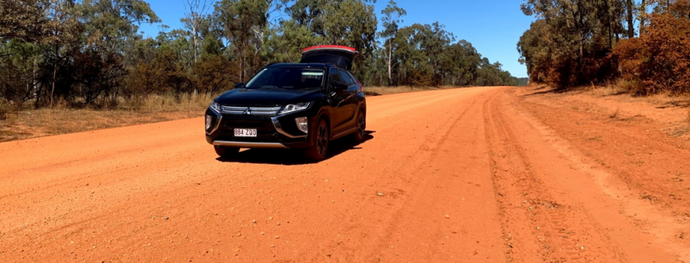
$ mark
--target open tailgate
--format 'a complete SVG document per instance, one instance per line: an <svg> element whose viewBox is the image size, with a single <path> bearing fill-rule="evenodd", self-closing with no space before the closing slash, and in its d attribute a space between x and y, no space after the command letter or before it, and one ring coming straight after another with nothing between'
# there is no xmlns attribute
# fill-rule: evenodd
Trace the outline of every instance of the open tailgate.
<svg viewBox="0 0 690 263"><path fill-rule="evenodd" d="M315 46L303 49L300 63L327 63L334 64L338 67L349 71L352 67L352 62L357 52L354 48L345 46L331 45L323 45L319 46Z"/></svg>

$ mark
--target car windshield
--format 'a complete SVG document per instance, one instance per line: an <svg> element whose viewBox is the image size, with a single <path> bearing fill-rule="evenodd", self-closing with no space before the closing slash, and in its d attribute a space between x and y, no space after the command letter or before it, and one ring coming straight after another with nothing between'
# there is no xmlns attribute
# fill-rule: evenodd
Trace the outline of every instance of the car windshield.
<svg viewBox="0 0 690 263"><path fill-rule="evenodd" d="M322 87L324 72L323 70L303 67L271 67L264 69L255 76L246 84L246 88L267 88L290 89L312 89Z"/></svg>

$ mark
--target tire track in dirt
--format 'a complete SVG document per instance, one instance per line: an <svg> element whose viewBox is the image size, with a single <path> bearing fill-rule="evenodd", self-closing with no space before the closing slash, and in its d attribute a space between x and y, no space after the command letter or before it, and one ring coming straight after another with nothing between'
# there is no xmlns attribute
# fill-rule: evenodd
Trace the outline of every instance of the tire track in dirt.
<svg viewBox="0 0 690 263"><path fill-rule="evenodd" d="M676 254L638 224L621 210L621 202L608 197L590 163L576 152L566 152L524 113L509 87L446 90L368 97L368 140L358 146L335 141L331 157L319 163L303 162L295 151L242 151L237 160L218 160L203 138L201 118L34 139L0 144L0 190L0 262L101 261L146 262L174 261L253 262L653 262L674 262Z"/></svg>
<svg viewBox="0 0 690 263"><path fill-rule="evenodd" d="M485 113L487 130L487 138L492 164L492 170L499 202L504 219L504 236L508 243L507 253L509 261L522 262L531 262L535 260L551 262L617 262L621 261L615 248L607 246L606 241L610 239L598 230L597 226L589 224L590 220L577 205L557 200L550 193L550 188L540 180L538 168L531 162L529 154L518 142L519 138L504 115L506 110L501 103L506 101L498 98L501 94L497 94L485 102Z"/></svg>
<svg viewBox="0 0 690 263"><path fill-rule="evenodd" d="M556 186L560 185L560 189L586 206L588 213L604 231L608 232L612 243L619 244L619 248L631 262L690 262L690 243L684 242L678 234L688 230L688 219L677 211L682 210L656 206L635 194L635 190L645 190L633 187L627 183L626 173L618 170L620 166L611 167L602 163L601 159L610 159L617 156L592 155L602 149L593 149L557 136L553 128L563 129L562 123L550 122L553 127L545 125L533 116L534 112L525 109L521 98L510 96L511 105L518 109L518 115L540 134L544 142L556 150L559 159L565 160L564 168L556 173L552 167L549 173L555 175L548 184ZM651 141L646 140L641 137L626 142L616 141L616 146L609 150L616 151L640 144L651 145L661 144L656 138ZM674 153L679 150L673 146L663 144L660 148L668 148L660 152L665 155ZM622 129L606 129L607 133L612 132L619 136ZM664 165L673 168L676 160L671 160ZM640 169L638 173L645 174L653 172L647 169ZM624 133L640 128L631 125ZM591 153L585 155L579 151L583 148ZM587 181L573 179L573 177L585 177ZM536 151L536 155L544 156L544 152ZM650 185L647 190L651 187L660 187L660 185ZM565 122L579 121L576 119Z"/></svg>
<svg viewBox="0 0 690 263"><path fill-rule="evenodd" d="M493 218L496 214L495 207L492 196L486 163L485 145L475 139L484 132L480 122L475 122L476 114L486 96L487 91L469 100L460 100L449 107L443 107L453 112L452 118L436 116L448 123L432 137L428 138L423 145L424 151L415 158L423 161L411 169L404 169L406 175L415 178L411 186L407 187L406 194L393 216L396 220L390 222L382 239L382 245L376 250L383 250L388 246L397 248L406 253L400 253L401 257L423 262L474 261L501 262L503 256L494 252L500 251L500 243L496 243L499 233L492 230L498 229L498 225L494 225L492 220L481 221L467 215L470 210L473 215L483 218ZM411 229L416 229L415 236L424 237L417 243L406 244L399 241L411 238L401 233L409 234ZM422 250L426 252L425 256L409 257L409 251ZM486 204L468 207L467 203L482 204L481 200L487 200Z"/></svg>

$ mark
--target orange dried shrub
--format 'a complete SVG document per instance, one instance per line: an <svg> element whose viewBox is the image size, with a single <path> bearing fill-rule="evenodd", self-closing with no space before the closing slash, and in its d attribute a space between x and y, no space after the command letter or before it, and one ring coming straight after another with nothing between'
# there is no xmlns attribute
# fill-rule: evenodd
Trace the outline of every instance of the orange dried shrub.
<svg viewBox="0 0 690 263"><path fill-rule="evenodd" d="M642 48L642 42L640 38L623 39L617 44L613 51L613 57L619 59L619 71L622 77L629 80L635 79L639 78L639 69L642 62L641 58Z"/></svg>
<svg viewBox="0 0 690 263"><path fill-rule="evenodd" d="M622 88L637 95L643 95L648 92L642 83L640 75L640 70L642 62L642 58L641 57L643 44L641 38L633 38L631 39L625 39L620 41L613 50L612 55L612 59L618 62L618 70L620 77L624 80L620 86Z"/></svg>
<svg viewBox="0 0 690 263"><path fill-rule="evenodd" d="M669 91L673 93L690 93L690 0L679 0L672 5L669 12L662 14L653 14L649 26L644 34L638 39L632 39L620 42L614 50L614 54L619 60L619 69L624 79L634 81L641 81L643 88L634 91L641 95L657 93L663 91Z"/></svg>

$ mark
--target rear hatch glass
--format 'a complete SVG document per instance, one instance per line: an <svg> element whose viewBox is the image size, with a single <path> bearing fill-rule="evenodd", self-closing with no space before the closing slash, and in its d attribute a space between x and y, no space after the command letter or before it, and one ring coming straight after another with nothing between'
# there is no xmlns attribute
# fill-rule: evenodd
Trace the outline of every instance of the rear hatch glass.
<svg viewBox="0 0 690 263"><path fill-rule="evenodd" d="M357 52L354 48L344 46L330 45L323 46L316 46L307 48L302 51L302 57L300 63L327 63L336 65L338 67L349 71L352 67L352 62Z"/></svg>

